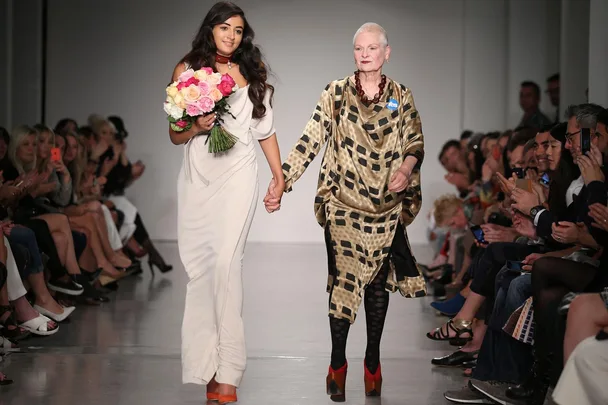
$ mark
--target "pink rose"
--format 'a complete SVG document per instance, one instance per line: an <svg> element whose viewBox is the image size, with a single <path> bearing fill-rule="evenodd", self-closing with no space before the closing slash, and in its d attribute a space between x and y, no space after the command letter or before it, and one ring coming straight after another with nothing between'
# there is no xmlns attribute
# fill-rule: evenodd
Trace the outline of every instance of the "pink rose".
<svg viewBox="0 0 608 405"><path fill-rule="evenodd" d="M199 70L201 70L205 71L208 75L210 75L214 73L212 68L208 67L203 67Z"/></svg>
<svg viewBox="0 0 608 405"><path fill-rule="evenodd" d="M193 103L195 104L189 104L186 108L186 112L189 116L194 117L198 116L203 114L203 112L199 106L198 103Z"/></svg>
<svg viewBox="0 0 608 405"><path fill-rule="evenodd" d="M187 80L183 82L180 82L177 86L178 90L180 90L185 87L189 87L191 85L198 85L200 81L193 76Z"/></svg>
<svg viewBox="0 0 608 405"><path fill-rule="evenodd" d="M215 106L215 102L211 98L207 96L202 96L197 103L198 106L203 113L207 113L211 112L214 108Z"/></svg>
<svg viewBox="0 0 608 405"><path fill-rule="evenodd" d="M188 80L194 76L194 72L192 69L188 69L183 72L182 72L178 78L178 82L184 82Z"/></svg>
<svg viewBox="0 0 608 405"><path fill-rule="evenodd" d="M201 81L201 82L198 83L198 86L200 90L200 93L205 96L209 94L211 90L211 86L206 82Z"/></svg>
<svg viewBox="0 0 608 405"><path fill-rule="evenodd" d="M229 96L232 92L232 90L234 86L234 84L232 85L227 81L223 81L219 83L217 87L224 97Z"/></svg>
<svg viewBox="0 0 608 405"><path fill-rule="evenodd" d="M180 120L175 123L178 127L183 129L184 128L188 125L188 122L184 120Z"/></svg>
<svg viewBox="0 0 608 405"><path fill-rule="evenodd" d="M209 96L210 97L216 102L220 101L224 96L223 95L217 88L214 88L210 91Z"/></svg>
<svg viewBox="0 0 608 405"><path fill-rule="evenodd" d="M228 74L224 74L221 79L221 83L228 82L231 88L233 88L235 85L236 84L233 78Z"/></svg>

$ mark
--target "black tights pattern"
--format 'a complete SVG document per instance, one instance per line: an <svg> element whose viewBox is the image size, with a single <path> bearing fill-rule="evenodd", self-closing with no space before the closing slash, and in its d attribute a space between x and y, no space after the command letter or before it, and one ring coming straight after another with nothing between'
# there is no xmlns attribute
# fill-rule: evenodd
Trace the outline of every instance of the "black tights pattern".
<svg viewBox="0 0 608 405"><path fill-rule="evenodd" d="M388 259L375 278L365 289L364 302L366 316L367 334L367 344L365 356L365 363L367 368L372 374L375 373L380 363L380 343L389 303L389 293L385 288L389 272ZM332 342L331 365L332 369L336 370L342 367L346 362L346 345L348 334L350 327L350 322L345 319L330 317L330 327Z"/></svg>

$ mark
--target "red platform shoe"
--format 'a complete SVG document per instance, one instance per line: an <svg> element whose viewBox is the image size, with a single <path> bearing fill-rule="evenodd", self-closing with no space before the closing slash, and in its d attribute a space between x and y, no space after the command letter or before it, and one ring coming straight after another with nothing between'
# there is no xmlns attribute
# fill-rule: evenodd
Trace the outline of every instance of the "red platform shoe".
<svg viewBox="0 0 608 405"><path fill-rule="evenodd" d="M327 394L330 395L330 399L335 402L345 402L345 387L347 371L348 364L346 364L337 370L333 370L330 365L329 370L326 380L326 384Z"/></svg>
<svg viewBox="0 0 608 405"><path fill-rule="evenodd" d="M370 396L375 397L381 395L382 379L381 368L380 363L375 373L373 374L369 371L367 367L364 362L364 376L365 392L366 396Z"/></svg>

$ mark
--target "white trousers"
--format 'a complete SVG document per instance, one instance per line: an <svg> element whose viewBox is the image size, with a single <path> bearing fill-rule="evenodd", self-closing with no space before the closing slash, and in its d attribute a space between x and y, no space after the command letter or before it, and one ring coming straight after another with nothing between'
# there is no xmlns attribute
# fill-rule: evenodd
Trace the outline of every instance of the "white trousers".
<svg viewBox="0 0 608 405"><path fill-rule="evenodd" d="M103 212L106 225L108 233L110 245L114 251L121 249L123 247L123 243L120 235L117 229L109 209L105 204L100 204Z"/></svg>
<svg viewBox="0 0 608 405"><path fill-rule="evenodd" d="M182 169L178 183L178 245L181 259L189 278L186 297L182 329L182 383L207 384L213 377L219 383L239 386L246 367L246 351L244 326L242 316L243 293L242 276L242 262L247 237L258 201L257 163L253 154L251 159L208 185L200 182L189 180Z"/></svg>
<svg viewBox="0 0 608 405"><path fill-rule="evenodd" d="M4 243L7 249L8 254L7 259L6 266L8 273L7 281L7 285L9 301L13 301L24 296L27 292L23 284L20 273L14 258L8 239L4 235Z"/></svg>
<svg viewBox="0 0 608 405"><path fill-rule="evenodd" d="M596 340L595 337L590 337L581 342L572 353L564 368L563 372L553 393L553 398L556 403L560 405L603 405L608 404L608 340L600 341Z"/></svg>
<svg viewBox="0 0 608 405"><path fill-rule="evenodd" d="M119 210L124 214L124 220L119 232L122 242L125 243L131 238L134 233L136 228L135 221L136 217L138 213L137 209L125 196L119 195L121 196L113 196L107 197L116 207Z"/></svg>

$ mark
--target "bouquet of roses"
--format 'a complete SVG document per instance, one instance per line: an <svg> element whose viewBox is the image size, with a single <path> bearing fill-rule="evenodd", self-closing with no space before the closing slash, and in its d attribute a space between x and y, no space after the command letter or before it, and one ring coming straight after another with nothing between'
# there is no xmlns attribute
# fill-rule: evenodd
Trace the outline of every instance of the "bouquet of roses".
<svg viewBox="0 0 608 405"><path fill-rule="evenodd" d="M196 71L189 69L183 72L176 81L170 84L166 89L167 96L164 106L164 110L167 114L171 129L177 132L187 131L191 128L194 122L199 116L213 112L217 113L217 120L208 137L210 153L217 153L224 152L233 147L236 142L236 138L225 130L221 125L221 115L226 113L231 115L227 101L227 97L234 93L238 88L233 78L227 74L222 74L215 72L209 67L204 67Z"/></svg>

